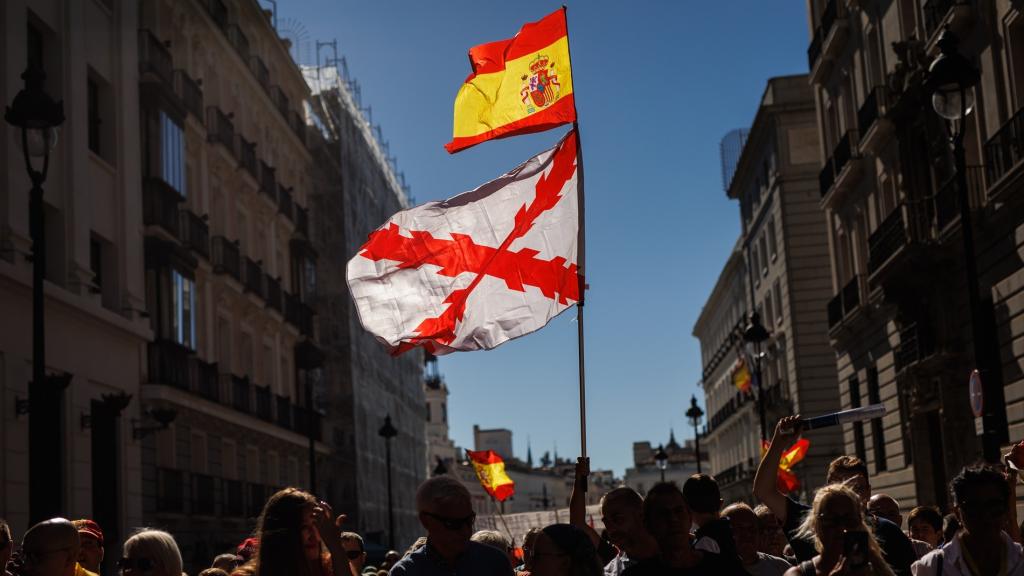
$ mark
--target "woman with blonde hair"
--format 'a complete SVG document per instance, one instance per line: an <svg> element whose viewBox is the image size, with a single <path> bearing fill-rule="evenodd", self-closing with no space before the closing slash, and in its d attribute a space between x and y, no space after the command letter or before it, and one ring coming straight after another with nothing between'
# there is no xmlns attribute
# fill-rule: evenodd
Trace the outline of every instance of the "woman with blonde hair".
<svg viewBox="0 0 1024 576"><path fill-rule="evenodd" d="M233 572L233 576L350 576L350 571L337 524L343 521L343 516L335 523L330 506L306 492L296 488L284 488L269 498L257 522L258 549L253 559Z"/></svg>
<svg viewBox="0 0 1024 576"><path fill-rule="evenodd" d="M181 576L183 563L180 551L172 535L163 531L151 529L141 529L126 540L123 546L123 557L116 563L122 574L145 574L149 576Z"/></svg>
<svg viewBox="0 0 1024 576"><path fill-rule="evenodd" d="M784 576L859 576L864 575L895 576L882 556L881 550L865 520L863 509L858 496L849 488L841 484L823 486L816 494L811 509L804 518L797 533L799 537L813 539L818 554L811 559L789 569ZM863 562L858 564L858 559L846 556L846 541L853 532L867 535L856 539L867 544L866 549L862 550Z"/></svg>

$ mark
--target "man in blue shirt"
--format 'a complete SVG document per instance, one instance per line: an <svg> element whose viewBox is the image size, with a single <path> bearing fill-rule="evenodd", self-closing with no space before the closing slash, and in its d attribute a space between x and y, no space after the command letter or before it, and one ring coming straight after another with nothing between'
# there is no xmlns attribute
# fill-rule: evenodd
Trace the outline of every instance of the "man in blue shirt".
<svg viewBox="0 0 1024 576"><path fill-rule="evenodd" d="M390 576L460 576L481 575L514 576L507 557L495 548L471 541L475 518L469 492L458 480L448 476L437 476L424 482L417 491L416 500L419 521L428 533L427 544L399 561L390 571Z"/></svg>

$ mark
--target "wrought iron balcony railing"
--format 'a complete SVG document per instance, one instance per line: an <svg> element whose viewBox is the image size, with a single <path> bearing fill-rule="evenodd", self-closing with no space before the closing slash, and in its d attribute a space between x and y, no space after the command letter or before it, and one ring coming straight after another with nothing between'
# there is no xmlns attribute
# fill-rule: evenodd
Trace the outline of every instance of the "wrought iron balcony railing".
<svg viewBox="0 0 1024 576"><path fill-rule="evenodd" d="M282 291L280 279L274 278L267 274L264 279L265 291L265 299L267 306L283 313Z"/></svg>
<svg viewBox="0 0 1024 576"><path fill-rule="evenodd" d="M150 383L166 385L185 390L191 390L190 358L191 350L171 340L160 338L148 344L148 367L149 379Z"/></svg>
<svg viewBox="0 0 1024 576"><path fill-rule="evenodd" d="M269 386L255 386L255 413L258 418L269 421L273 421L272 408L272 394Z"/></svg>
<svg viewBox="0 0 1024 576"><path fill-rule="evenodd" d="M202 123L204 119L203 92L198 82L190 77L185 70L178 69L174 71L175 90L178 96L184 104L187 111Z"/></svg>
<svg viewBox="0 0 1024 576"><path fill-rule="evenodd" d="M288 218L290 220L294 220L293 209L293 203L294 205L292 194L289 189L279 186L278 203L278 208L281 214Z"/></svg>
<svg viewBox="0 0 1024 576"><path fill-rule="evenodd" d="M143 223L148 226L157 226L164 229L167 233L176 238L180 238L180 226L179 205L184 199L179 192L161 179L150 177L143 180Z"/></svg>
<svg viewBox="0 0 1024 576"><path fill-rule="evenodd" d="M207 108L207 125L208 140L222 145L234 156L235 141L233 124L228 115L215 106L211 106Z"/></svg>
<svg viewBox="0 0 1024 576"><path fill-rule="evenodd" d="M222 236L213 236L211 244L211 255L215 273L227 274L232 277L237 281L241 282L241 274L240 251L237 242L229 240Z"/></svg>
<svg viewBox="0 0 1024 576"><path fill-rule="evenodd" d="M960 196L958 180L955 174L936 192L935 204L936 229L941 232L960 217ZM975 210L983 206L984 198L983 166L967 166L967 179L968 195L971 209Z"/></svg>
<svg viewBox="0 0 1024 576"><path fill-rule="evenodd" d="M260 188L261 192L267 196L276 204L278 194L275 170L263 161L260 161L259 166L260 166L259 173Z"/></svg>
<svg viewBox="0 0 1024 576"><path fill-rule="evenodd" d="M265 298L263 282L263 273L260 264L247 256L244 260L244 272L243 284L246 291L256 295L261 298Z"/></svg>
<svg viewBox="0 0 1024 576"><path fill-rule="evenodd" d="M984 144L984 155L989 185L990 187L997 183L1002 177L1016 167L1024 156L1024 107L1022 107Z"/></svg>
<svg viewBox="0 0 1024 576"><path fill-rule="evenodd" d="M189 210L184 209L180 211L180 225L181 239L184 245L193 251L207 259L210 257L210 245L209 228L205 219Z"/></svg>
<svg viewBox="0 0 1024 576"><path fill-rule="evenodd" d="M252 412L252 404L251 400L252 392L252 385L248 378L232 375L231 380L231 387L232 393L231 406L238 411L248 414Z"/></svg>
<svg viewBox="0 0 1024 576"><path fill-rule="evenodd" d="M249 141L240 135L238 135L238 155L239 163L255 180L260 176L255 144Z"/></svg>
<svg viewBox="0 0 1024 576"><path fill-rule="evenodd" d="M139 71L142 80L154 77L159 81L169 87L173 86L174 78L172 55L163 42L149 30L141 29L139 33Z"/></svg>

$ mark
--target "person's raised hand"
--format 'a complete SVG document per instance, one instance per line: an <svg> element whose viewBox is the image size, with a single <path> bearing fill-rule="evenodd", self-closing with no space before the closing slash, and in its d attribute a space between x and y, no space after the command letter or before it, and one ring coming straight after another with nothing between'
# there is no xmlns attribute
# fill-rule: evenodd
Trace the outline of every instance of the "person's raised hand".
<svg viewBox="0 0 1024 576"><path fill-rule="evenodd" d="M778 446L784 449L794 442L800 437L801 427L800 415L799 414L781 418L778 422L775 429L772 441L772 446Z"/></svg>
<svg viewBox="0 0 1024 576"><path fill-rule="evenodd" d="M320 500L313 510L313 520L321 539L332 555L337 553L344 554L340 539L341 533L340 527L345 519L345 515L334 516L333 510L327 502Z"/></svg>
<svg viewBox="0 0 1024 576"><path fill-rule="evenodd" d="M590 474L589 457L578 457L575 467L575 485L580 486L586 486Z"/></svg>

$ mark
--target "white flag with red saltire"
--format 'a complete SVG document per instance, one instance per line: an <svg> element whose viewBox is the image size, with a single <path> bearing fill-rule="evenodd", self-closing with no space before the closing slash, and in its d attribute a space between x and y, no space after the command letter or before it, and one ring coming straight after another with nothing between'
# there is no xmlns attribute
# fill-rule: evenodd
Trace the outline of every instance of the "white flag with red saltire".
<svg viewBox="0 0 1024 576"><path fill-rule="evenodd" d="M347 266L348 285L362 325L397 354L420 345L433 354L493 348L509 340L532 332L578 301L581 283L577 270L578 229L577 134L571 130L555 147L532 158L496 180L442 202L431 202L396 214L373 233Z"/></svg>

